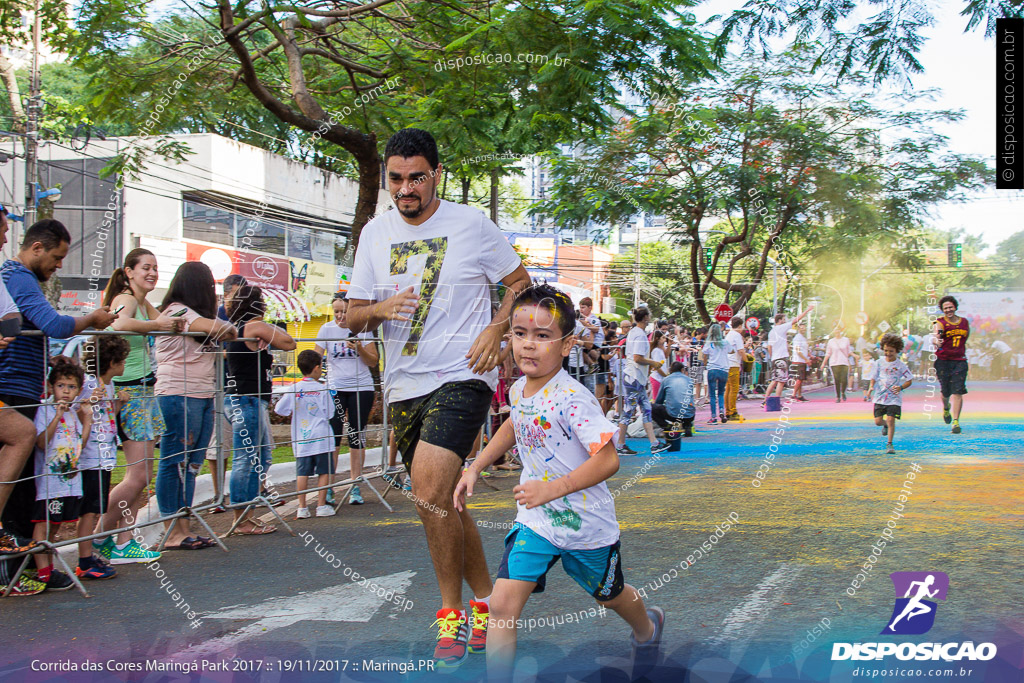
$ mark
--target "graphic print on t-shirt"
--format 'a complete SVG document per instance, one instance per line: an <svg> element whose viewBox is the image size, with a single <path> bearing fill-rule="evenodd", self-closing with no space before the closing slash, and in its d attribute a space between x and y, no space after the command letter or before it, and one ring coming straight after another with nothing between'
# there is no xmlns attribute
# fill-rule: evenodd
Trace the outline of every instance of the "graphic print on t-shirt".
<svg viewBox="0 0 1024 683"><path fill-rule="evenodd" d="M408 339L402 350L402 355L407 356L416 355L418 345L436 290L448 244L448 238L443 236L429 239L409 241L391 245L390 264L390 275L407 274L412 260L418 256L425 256L421 272L421 280L420 297L417 308L412 317L412 323Z"/></svg>

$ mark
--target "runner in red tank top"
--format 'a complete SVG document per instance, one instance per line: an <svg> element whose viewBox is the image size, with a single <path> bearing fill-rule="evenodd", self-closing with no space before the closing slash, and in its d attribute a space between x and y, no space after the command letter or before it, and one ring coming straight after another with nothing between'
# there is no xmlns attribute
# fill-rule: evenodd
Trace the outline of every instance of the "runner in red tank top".
<svg viewBox="0 0 1024 683"><path fill-rule="evenodd" d="M968 320L957 316L958 302L953 296L945 296L940 299L939 304L945 316L936 320L933 330L936 340L936 349L935 371L940 384L944 408L943 416L946 423L952 423L952 433L957 434L961 432L959 421L963 400L963 395L967 393L966 380L968 365L966 358L966 343L970 333Z"/></svg>

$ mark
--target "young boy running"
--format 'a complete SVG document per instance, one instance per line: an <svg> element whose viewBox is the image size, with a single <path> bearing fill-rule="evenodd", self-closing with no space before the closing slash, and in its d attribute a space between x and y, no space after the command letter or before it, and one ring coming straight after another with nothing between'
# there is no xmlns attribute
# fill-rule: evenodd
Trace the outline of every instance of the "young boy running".
<svg viewBox="0 0 1024 683"><path fill-rule="evenodd" d="M902 338L894 334L885 334L881 341L885 358L878 360L869 378L870 382L869 391L874 397L874 410L875 424L883 427L882 434L888 437L887 454L895 454L893 443L895 427L895 421L901 417L902 391L911 386L913 377L908 367L898 357L904 346Z"/></svg>
<svg viewBox="0 0 1024 683"><path fill-rule="evenodd" d="M635 660L653 663L658 653L665 615L659 607L646 608L635 588L623 582L618 525L606 480L620 468L615 445L616 427L605 418L595 397L561 368L561 362L573 346L574 312L568 296L547 284L530 286L516 300L511 314L514 359L524 375L510 390L511 415L477 459L464 472L453 494L455 508L461 511L481 471L512 447L517 446L524 465L520 483L514 490L518 510L515 526L505 539L506 549L490 601L487 652L488 674L500 680L510 675L516 648L516 623L530 594L544 591L546 572L561 558L564 570L599 603L617 612L631 626Z"/></svg>
<svg viewBox="0 0 1024 683"><path fill-rule="evenodd" d="M296 481L297 491L307 489L309 477L316 474L318 487L329 485L334 468L334 448L330 418L334 415L335 405L327 388L320 383L322 355L312 350L304 350L298 354L297 365L303 376L301 381L292 386L292 391L285 393L275 408L275 413L284 416L292 415L291 430L293 451L296 457ZM316 517L333 516L336 510L327 503L327 489L321 489L317 494ZM311 518L305 494L299 494L296 519Z"/></svg>

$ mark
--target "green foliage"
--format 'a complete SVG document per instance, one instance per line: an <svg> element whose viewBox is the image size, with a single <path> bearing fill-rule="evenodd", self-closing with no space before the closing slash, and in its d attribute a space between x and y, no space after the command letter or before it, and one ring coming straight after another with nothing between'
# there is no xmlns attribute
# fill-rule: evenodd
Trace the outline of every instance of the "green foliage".
<svg viewBox="0 0 1024 683"><path fill-rule="evenodd" d="M684 321L696 321L696 310L689 285L689 249L682 249L663 242L641 243L639 275L641 299L647 303L654 318L673 318ZM617 303L615 314L626 315L633 306L634 278L636 255L635 249L631 249L625 253L615 257L610 265L609 288Z"/></svg>

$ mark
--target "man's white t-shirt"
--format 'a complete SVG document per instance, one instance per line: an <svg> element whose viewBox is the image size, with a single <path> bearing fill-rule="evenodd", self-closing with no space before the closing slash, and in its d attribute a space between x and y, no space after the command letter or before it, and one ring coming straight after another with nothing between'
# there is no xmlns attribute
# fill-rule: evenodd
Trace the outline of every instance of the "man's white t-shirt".
<svg viewBox="0 0 1024 683"><path fill-rule="evenodd" d="M742 361L745 357L744 344L743 338L741 333L734 329L730 329L725 338L726 344L731 350L729 354L729 368L738 368L742 366Z"/></svg>
<svg viewBox="0 0 1024 683"><path fill-rule="evenodd" d="M328 389L322 383L304 378L291 386L278 402L274 410L278 415L286 416L291 415L291 433L295 457L306 457L334 452L334 439L329 421L335 411L335 406Z"/></svg>
<svg viewBox="0 0 1024 683"><path fill-rule="evenodd" d="M335 391L370 391L374 389L372 376L369 367L358 354L357 350L350 348L346 342L350 336L350 329L339 326L336 322L332 321L323 325L317 334L318 339L317 344L325 349L325 356L327 360L327 377L328 387ZM360 333L355 337L364 341L363 346L373 345L371 333Z"/></svg>
<svg viewBox="0 0 1024 683"><path fill-rule="evenodd" d="M798 331L794 336L792 343L792 357L794 363L809 363L809 346L806 337Z"/></svg>
<svg viewBox="0 0 1024 683"><path fill-rule="evenodd" d="M440 205L430 218L416 227L405 222L396 208L370 221L363 229L355 257L352 279L348 294L350 299L382 301L411 286L421 299L411 321L385 321L381 327L385 354L384 379L385 400L389 403L424 396L446 383L482 379L493 389L497 386L498 369L482 374L473 373L466 356L476 338L493 319L490 287L519 268L521 259L495 224L477 209L439 199Z"/></svg>
<svg viewBox="0 0 1024 683"><path fill-rule="evenodd" d="M642 328L635 326L629 332L625 343L623 371L625 380L646 386L650 366L639 364L634 361L634 355L640 355L646 358L650 351L650 343L646 333Z"/></svg>
<svg viewBox="0 0 1024 683"><path fill-rule="evenodd" d="M580 341L570 349L570 353L568 357L568 363L571 368L579 368L585 366L584 353L585 349L584 340L589 339L589 332L578 319L575 324L574 334L577 338Z"/></svg>
<svg viewBox="0 0 1024 683"><path fill-rule="evenodd" d="M788 332L792 327L793 321L775 325L769 333L768 343L771 347L771 360L773 361L790 357L789 356L787 337Z"/></svg>
<svg viewBox="0 0 1024 683"><path fill-rule="evenodd" d="M618 430L604 415L596 398L563 369L550 379L546 385L529 398L522 396L528 378L522 377L510 388L511 419L523 468L520 484L533 480L555 480L575 470L609 442L616 443ZM614 544L620 537L613 501L605 481L596 485L570 494L529 510L518 501L516 521L562 549L597 549Z"/></svg>

